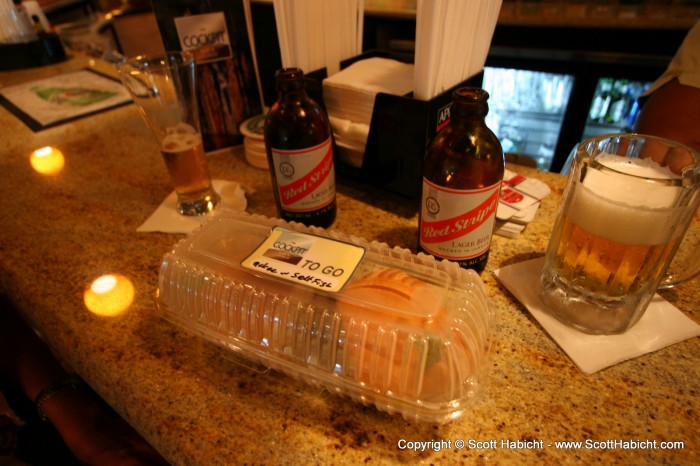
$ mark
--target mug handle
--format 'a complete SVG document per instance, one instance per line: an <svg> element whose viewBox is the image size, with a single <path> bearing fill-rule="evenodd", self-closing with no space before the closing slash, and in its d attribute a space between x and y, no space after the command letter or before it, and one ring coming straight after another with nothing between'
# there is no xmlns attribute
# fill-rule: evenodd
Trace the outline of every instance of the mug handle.
<svg viewBox="0 0 700 466"><path fill-rule="evenodd" d="M694 217L685 233L685 237L682 241L658 288L661 289L669 289L679 285L697 277L700 273L700 209L696 209Z"/></svg>

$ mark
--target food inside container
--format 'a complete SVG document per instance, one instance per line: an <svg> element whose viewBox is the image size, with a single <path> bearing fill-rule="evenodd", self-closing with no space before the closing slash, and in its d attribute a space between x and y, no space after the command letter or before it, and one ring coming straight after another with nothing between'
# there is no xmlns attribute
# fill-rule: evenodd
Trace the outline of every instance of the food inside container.
<svg viewBox="0 0 700 466"><path fill-rule="evenodd" d="M449 262L436 261L432 257L330 231L222 209L165 255L159 277L158 302L165 318L231 350L239 356L385 411L400 414L407 420L445 423L465 413L480 391L490 347L493 314L479 275Z"/></svg>

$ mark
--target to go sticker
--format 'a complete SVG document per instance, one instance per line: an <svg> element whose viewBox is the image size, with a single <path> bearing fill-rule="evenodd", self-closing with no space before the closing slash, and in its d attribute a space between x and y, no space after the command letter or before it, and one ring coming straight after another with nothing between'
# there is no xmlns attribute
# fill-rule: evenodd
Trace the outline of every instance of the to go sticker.
<svg viewBox="0 0 700 466"><path fill-rule="evenodd" d="M279 227L273 227L269 236L252 254L242 261L242 266L248 269L318 289L334 292L340 291L352 275L365 253L366 248L348 243Z"/></svg>

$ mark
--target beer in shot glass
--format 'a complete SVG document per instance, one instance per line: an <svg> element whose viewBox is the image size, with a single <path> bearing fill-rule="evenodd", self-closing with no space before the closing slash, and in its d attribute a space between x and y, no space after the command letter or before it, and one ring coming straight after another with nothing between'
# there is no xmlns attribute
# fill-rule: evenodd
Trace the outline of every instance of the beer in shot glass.
<svg viewBox="0 0 700 466"><path fill-rule="evenodd" d="M163 55L143 56L126 59L116 64L116 68L122 81L134 100L142 117L158 141L161 152L178 198L177 209L182 215L201 215L212 211L219 202L219 197L213 188L205 157L199 123L199 118L195 88L195 65L193 55L187 52L167 52Z"/></svg>
<svg viewBox="0 0 700 466"><path fill-rule="evenodd" d="M669 287L691 278L698 273L697 245L695 256L686 264L684 273L670 278L666 272L697 210L700 199L700 154L682 144L656 137L634 134L601 135L580 143L576 151L558 215L546 254L539 290L540 296L550 312L561 321L587 333L598 334L613 334L625 332L640 319L658 288Z"/></svg>

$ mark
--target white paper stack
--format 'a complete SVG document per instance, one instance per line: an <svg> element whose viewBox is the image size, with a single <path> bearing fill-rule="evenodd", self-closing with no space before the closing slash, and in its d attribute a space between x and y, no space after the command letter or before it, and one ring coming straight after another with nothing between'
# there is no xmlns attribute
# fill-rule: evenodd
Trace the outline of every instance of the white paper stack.
<svg viewBox="0 0 700 466"><path fill-rule="evenodd" d="M329 116L332 129L337 150L337 156L344 162L354 167L360 168L364 159L364 151L368 137L369 131L369 126L365 124L355 123L348 120L335 118L333 116Z"/></svg>
<svg viewBox="0 0 700 466"><path fill-rule="evenodd" d="M515 238L524 230L527 224L533 220L540 205L539 201L551 192L549 186L539 180L526 177L506 169L504 175L497 214L496 226L494 233L500 236Z"/></svg>
<svg viewBox="0 0 700 466"><path fill-rule="evenodd" d="M273 3L283 67L297 67L306 72L314 71L325 67L329 76L335 73L340 69L340 61L357 55L361 52L364 8L364 0L274 0Z"/></svg>
<svg viewBox="0 0 700 466"><path fill-rule="evenodd" d="M412 91L413 81L413 65L400 62L396 60L378 57L374 57L358 61L324 80L323 85L323 98L330 119L341 160L353 166L361 167L376 96L379 92L401 96L408 94Z"/></svg>
<svg viewBox="0 0 700 466"><path fill-rule="evenodd" d="M416 38L414 96L420 100L428 100L481 71L484 66L502 2L501 0L418 0L416 12Z"/></svg>
<svg viewBox="0 0 700 466"><path fill-rule="evenodd" d="M357 123L370 124L375 97L378 92L404 96L412 91L413 83L413 65L400 62L396 60L378 57L374 57L358 61L339 72L325 79L323 83L323 93L326 109L336 117Z"/></svg>

